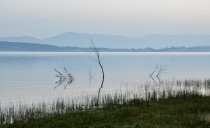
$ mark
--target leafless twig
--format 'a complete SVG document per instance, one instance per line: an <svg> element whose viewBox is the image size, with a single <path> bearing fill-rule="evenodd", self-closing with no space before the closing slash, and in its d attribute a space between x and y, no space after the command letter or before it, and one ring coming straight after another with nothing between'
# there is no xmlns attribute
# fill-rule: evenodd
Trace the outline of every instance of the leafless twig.
<svg viewBox="0 0 210 128"><path fill-rule="evenodd" d="M158 67L158 65L156 65L156 67L153 72L149 75L152 80L154 81L155 85L157 85L157 83L155 79L154 80L153 75L156 71Z"/></svg>
<svg viewBox="0 0 210 128"><path fill-rule="evenodd" d="M153 76L150 76L150 77L154 82L156 86L157 84L157 83L155 79L154 80Z"/></svg>
<svg viewBox="0 0 210 128"><path fill-rule="evenodd" d="M104 76L104 71L103 67L101 63L99 51L100 50L96 47L91 38L90 37L90 41L93 47L92 49L92 53L93 51L97 57L97 60L95 60L99 65L101 69L102 73L103 77L102 75L102 80L101 85L98 92L98 100L99 102L99 97L101 90L103 87L105 75Z"/></svg>
<svg viewBox="0 0 210 128"><path fill-rule="evenodd" d="M65 90L66 88L66 87L72 83L74 79L72 75L71 76L71 72L70 74L67 69L64 67L64 73L62 73L59 71L55 69L54 69L57 73L58 74L54 75L60 79L54 83L58 84L55 86L55 89L61 85L65 82L64 87Z"/></svg>
<svg viewBox="0 0 210 128"><path fill-rule="evenodd" d="M150 75L151 78L152 76L156 71L158 67L158 64L155 69Z"/></svg>
<svg viewBox="0 0 210 128"><path fill-rule="evenodd" d="M152 80L153 80L156 85L157 85L157 83L153 77L153 74L158 70L158 72L156 76L157 80L158 78L159 83L161 83L161 78L160 80L161 74L166 73L167 73L166 70L166 65L162 66L159 66L157 65L154 71L149 75ZM157 69L159 68L159 70Z"/></svg>
<svg viewBox="0 0 210 128"><path fill-rule="evenodd" d="M160 66L158 73L156 76L158 79L160 83L160 78L161 74L166 73L167 73L166 70L166 66Z"/></svg>

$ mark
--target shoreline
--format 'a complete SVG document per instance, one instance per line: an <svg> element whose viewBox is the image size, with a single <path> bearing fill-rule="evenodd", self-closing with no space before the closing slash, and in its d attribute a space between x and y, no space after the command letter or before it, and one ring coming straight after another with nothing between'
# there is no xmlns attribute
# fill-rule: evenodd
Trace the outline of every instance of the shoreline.
<svg viewBox="0 0 210 128"><path fill-rule="evenodd" d="M210 107L209 103L210 101L210 97L207 92L207 94L203 94L200 92L201 86L205 87L206 91L210 89L210 84L209 80L203 81L203 82L190 80L192 81L182 81L187 90L181 90L176 91L165 88L162 92L154 91L149 91L145 88L145 92L143 97L139 97L140 94L138 93L127 92L126 94L121 93L117 93L104 95L100 97L100 102L98 102L97 95L90 97L83 97L85 98L84 102L78 102L77 99L66 102L62 99L58 99L51 104L42 103L38 104L33 104L30 106L24 104L19 106L19 108L15 108L14 106L10 106L6 109L0 109L0 119L5 119L0 125L2 128L7 127L98 127L123 127L127 126L131 128L138 127L154 127L158 126L163 127L201 127L205 127L210 125L209 119ZM169 86L180 86L180 80L175 82L167 85ZM190 90L187 88L193 88Z"/></svg>

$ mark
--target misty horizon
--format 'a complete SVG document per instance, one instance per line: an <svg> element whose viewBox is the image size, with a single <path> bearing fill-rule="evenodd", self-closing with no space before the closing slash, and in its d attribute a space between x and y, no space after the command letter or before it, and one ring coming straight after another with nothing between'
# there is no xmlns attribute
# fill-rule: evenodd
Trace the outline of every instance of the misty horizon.
<svg viewBox="0 0 210 128"><path fill-rule="evenodd" d="M74 0L70 1L66 0L59 1L53 0L39 0L33 1L21 0L17 1L5 0L0 0L0 37L17 36L26 36L34 37L41 39L54 36L64 32L71 32L82 33L99 34L118 35L126 37L140 37L152 34L182 35L184 34L197 35L204 35L202 34L210 35L210 7L209 9L210 2L209 0L195 1L188 1L190 0L183 1L179 0L173 1L163 0L155 1L151 0L143 1L132 0L134 1L120 0L114 0L116 1L106 0L99 1L91 0L86 1L80 0Z"/></svg>
<svg viewBox="0 0 210 128"><path fill-rule="evenodd" d="M94 34L75 33L73 32L67 32L61 34L46 38L42 39L38 39L33 37L26 36L18 37L8 37L0 38L0 41L19 42L34 43L45 44L64 47L67 46L77 47L81 47L85 48L90 46L90 39L91 37L97 47L112 48L122 49L125 48L146 48L148 47L160 49L158 48L164 48L173 46L174 47L179 47L183 46L187 47L200 46L210 46L209 41L210 43L210 35L191 35L187 34L183 35L173 35L155 34L139 37L128 37L112 35Z"/></svg>
<svg viewBox="0 0 210 128"><path fill-rule="evenodd" d="M187 34L189 33L183 34L160 34L162 33L156 34L151 34L153 33L149 34L140 36L125 36L117 34L106 34L94 33L90 33L76 32L72 32L68 31L66 32L58 33L58 34L50 36L44 38L40 38L33 36L26 35L18 36L11 35L7 36L6 36L1 37L0 35L0 38L15 37L30 37L35 38L40 40L56 36L68 33L82 34L95 35L103 35L112 36L116 36L130 38L137 38L153 35L160 35L175 36L182 36L186 35L199 36L209 36L210 34Z"/></svg>

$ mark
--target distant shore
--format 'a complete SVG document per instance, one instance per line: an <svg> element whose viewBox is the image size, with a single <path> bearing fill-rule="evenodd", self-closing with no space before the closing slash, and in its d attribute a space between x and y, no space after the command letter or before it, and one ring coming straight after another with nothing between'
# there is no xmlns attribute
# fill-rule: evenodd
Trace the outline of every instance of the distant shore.
<svg viewBox="0 0 210 128"><path fill-rule="evenodd" d="M88 52L92 51L92 49L91 47L87 48L78 47L70 46L65 47L61 47L50 45L44 44L28 43L18 42L14 42L0 41L0 52ZM119 49L103 48L99 48L99 51L102 52L210 52L210 46L202 46L186 47L182 46L178 47L174 47L172 46L170 47L158 49L154 49L149 47L147 48L141 48L135 49L137 48L125 49Z"/></svg>

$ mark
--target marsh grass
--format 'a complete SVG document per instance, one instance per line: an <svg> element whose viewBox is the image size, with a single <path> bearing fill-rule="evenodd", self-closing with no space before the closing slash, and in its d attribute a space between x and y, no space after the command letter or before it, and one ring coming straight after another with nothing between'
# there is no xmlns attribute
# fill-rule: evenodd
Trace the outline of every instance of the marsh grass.
<svg viewBox="0 0 210 128"><path fill-rule="evenodd" d="M98 95L93 95L85 96L81 99L77 99L69 100L61 97L56 99L51 102L43 102L35 104L11 104L7 107L0 107L0 127L128 127L132 128L137 127L206 127L210 126L210 99L209 94L210 84L210 80L185 80L181 81L165 81L162 85L156 86L158 85L147 84L143 87L135 90L129 90L118 92L104 94L100 96L100 100L98 102Z"/></svg>

